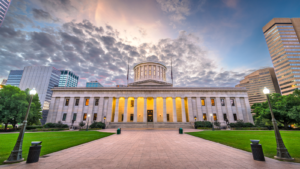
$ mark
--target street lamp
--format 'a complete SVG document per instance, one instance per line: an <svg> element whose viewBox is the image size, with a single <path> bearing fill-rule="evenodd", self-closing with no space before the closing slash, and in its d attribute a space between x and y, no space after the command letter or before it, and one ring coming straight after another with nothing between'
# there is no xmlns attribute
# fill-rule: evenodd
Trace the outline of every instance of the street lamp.
<svg viewBox="0 0 300 169"><path fill-rule="evenodd" d="M288 151L285 146L281 137L277 124L276 120L272 111L271 103L270 102L269 95L270 91L265 86L263 92L265 94L266 94L270 110L272 118L272 122L275 133L276 140L277 144L277 156L274 156L274 158L284 160L294 160L294 158L293 158L289 155Z"/></svg>
<svg viewBox="0 0 300 169"><path fill-rule="evenodd" d="M86 131L88 131L89 120L90 114L88 116L88 120L87 124Z"/></svg>
<svg viewBox="0 0 300 169"><path fill-rule="evenodd" d="M105 122L106 116L104 116L104 128L105 130L106 126Z"/></svg>
<svg viewBox="0 0 300 169"><path fill-rule="evenodd" d="M196 125L196 121L197 117L195 116L194 115L195 122L195 126L194 124L195 128L196 129L197 129Z"/></svg>
<svg viewBox="0 0 300 169"><path fill-rule="evenodd" d="M16 143L13 150L10 155L8 159L2 163L12 163L19 162L24 160L24 158L22 158L22 147L23 139L27 123L27 120L31 104L33 96L36 94L36 91L34 87L31 91L30 89L30 96L31 94L30 100L25 118L23 122L22 128L21 129Z"/></svg>
<svg viewBox="0 0 300 169"><path fill-rule="evenodd" d="M210 114L212 122L212 131L214 131L213 118L213 114Z"/></svg>

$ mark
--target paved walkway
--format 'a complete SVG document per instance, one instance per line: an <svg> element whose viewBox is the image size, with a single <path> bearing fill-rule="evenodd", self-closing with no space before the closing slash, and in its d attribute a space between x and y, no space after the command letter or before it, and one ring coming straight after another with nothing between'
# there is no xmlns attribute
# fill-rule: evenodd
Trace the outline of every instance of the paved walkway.
<svg viewBox="0 0 300 169"><path fill-rule="evenodd" d="M139 168L143 169L150 168L185 168L189 169L198 168L211 168L215 169L222 168L260 168L281 169L286 168L290 169L295 168L300 168L300 164L296 163L281 162L267 157L265 162L254 161L251 153L236 149L220 144L216 143L192 136L186 134L180 135L177 130L122 130L122 135L114 135L71 148L50 154L45 158L41 158L38 163L27 164L24 162L16 164L6 165L0 166L0 168L13 168L48 169L60 168L64 169L71 168L73 169L78 168L126 168L130 169ZM117 131L108 129L103 131ZM190 129L184 132L196 130Z"/></svg>

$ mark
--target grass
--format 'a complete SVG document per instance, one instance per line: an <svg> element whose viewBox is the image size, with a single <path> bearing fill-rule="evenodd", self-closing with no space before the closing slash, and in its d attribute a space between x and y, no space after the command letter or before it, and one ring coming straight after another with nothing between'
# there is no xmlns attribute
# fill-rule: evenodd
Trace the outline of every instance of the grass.
<svg viewBox="0 0 300 169"><path fill-rule="evenodd" d="M250 139L260 140L260 144L262 145L263 149L264 155L268 157L273 158L277 153L276 146L277 148L274 131L203 131L201 132L190 132L186 134L188 134L208 140L216 142L232 147L251 152ZM284 143L290 154L295 160L294 162L300 163L300 131L280 131Z"/></svg>
<svg viewBox="0 0 300 169"><path fill-rule="evenodd" d="M112 135L114 133L109 133L94 131L82 132L84 131L74 131L70 132L49 132L29 133L25 133L23 143L23 150L22 154L23 158L27 159L27 157L31 143L31 141L42 141L42 147L41 151L40 156L61 150L81 144L88 142L108 136ZM0 164L7 160L10 154L13 149L18 137L19 133L12 133L8 134L0 134Z"/></svg>

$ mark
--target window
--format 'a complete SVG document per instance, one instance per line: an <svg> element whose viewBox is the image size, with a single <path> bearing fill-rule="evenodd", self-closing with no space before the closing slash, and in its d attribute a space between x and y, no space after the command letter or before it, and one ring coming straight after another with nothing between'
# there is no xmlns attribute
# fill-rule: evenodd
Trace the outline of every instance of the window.
<svg viewBox="0 0 300 169"><path fill-rule="evenodd" d="M216 114L213 114L213 117L214 121L217 121L217 117Z"/></svg>
<svg viewBox="0 0 300 169"><path fill-rule="evenodd" d="M94 121L98 120L97 119L97 113L94 113L93 120Z"/></svg>
<svg viewBox="0 0 300 169"><path fill-rule="evenodd" d="M123 113L122 116L122 120L123 122L124 115Z"/></svg>
<svg viewBox="0 0 300 169"><path fill-rule="evenodd" d="M223 118L225 122L227 119L227 114L223 114Z"/></svg>
<svg viewBox="0 0 300 169"><path fill-rule="evenodd" d="M235 106L234 99L230 99L231 105L231 106Z"/></svg>
<svg viewBox="0 0 300 169"><path fill-rule="evenodd" d="M77 115L77 113L74 113L73 116L73 120L76 121Z"/></svg>
<svg viewBox="0 0 300 169"><path fill-rule="evenodd" d="M235 114L233 114L234 118L234 121L237 121L237 115Z"/></svg>
<svg viewBox="0 0 300 169"><path fill-rule="evenodd" d="M134 116L132 115L134 114L130 114L130 121L133 121Z"/></svg>
<svg viewBox="0 0 300 169"><path fill-rule="evenodd" d="M89 104L89 99L86 99L85 106L88 106Z"/></svg>
<svg viewBox="0 0 300 169"><path fill-rule="evenodd" d="M215 104L214 99L211 99L211 106L215 106Z"/></svg>
<svg viewBox="0 0 300 169"><path fill-rule="evenodd" d="M156 66L154 66L153 69L153 74L155 77L156 73Z"/></svg>
<svg viewBox="0 0 300 169"><path fill-rule="evenodd" d="M68 106L69 104L69 99L66 99L65 106Z"/></svg>
<svg viewBox="0 0 300 169"><path fill-rule="evenodd" d="M171 120L170 119L170 117L168 113L167 115L167 121Z"/></svg>
<svg viewBox="0 0 300 169"><path fill-rule="evenodd" d="M84 113L83 117L83 121L86 121L87 115L87 113Z"/></svg>
<svg viewBox="0 0 300 169"><path fill-rule="evenodd" d="M151 75L151 66L149 66L149 75Z"/></svg>
<svg viewBox="0 0 300 169"><path fill-rule="evenodd" d="M65 121L66 119L67 114L65 112L63 115L62 121Z"/></svg>
<svg viewBox="0 0 300 169"><path fill-rule="evenodd" d="M134 107L134 100L131 100L131 107Z"/></svg>
<svg viewBox="0 0 300 169"><path fill-rule="evenodd" d="M203 120L206 121L207 120L206 113L204 113L203 116Z"/></svg>
<svg viewBox="0 0 300 169"><path fill-rule="evenodd" d="M99 102L99 99L96 99L95 102L95 106L98 106Z"/></svg>
<svg viewBox="0 0 300 169"><path fill-rule="evenodd" d="M224 99L220 99L221 101L221 106L225 106L225 100Z"/></svg>
<svg viewBox="0 0 300 169"><path fill-rule="evenodd" d="M202 106L205 106L205 100L203 99L201 99L201 102Z"/></svg>
<svg viewBox="0 0 300 169"><path fill-rule="evenodd" d="M79 104L79 99L76 99L75 102L75 106L78 106Z"/></svg>

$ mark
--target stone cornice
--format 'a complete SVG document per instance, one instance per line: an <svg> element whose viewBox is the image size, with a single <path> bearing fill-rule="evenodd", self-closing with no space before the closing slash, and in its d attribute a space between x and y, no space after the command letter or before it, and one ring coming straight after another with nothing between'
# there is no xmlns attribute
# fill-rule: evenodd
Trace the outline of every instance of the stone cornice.
<svg viewBox="0 0 300 169"><path fill-rule="evenodd" d="M178 91L178 92L182 91L189 92L247 92L248 90L244 87L164 87L158 86L156 87L107 87L90 88L84 87L56 87L51 89L52 91L59 92L80 92L84 91L87 92L91 91L96 92L123 92L127 91L136 92L174 92Z"/></svg>

